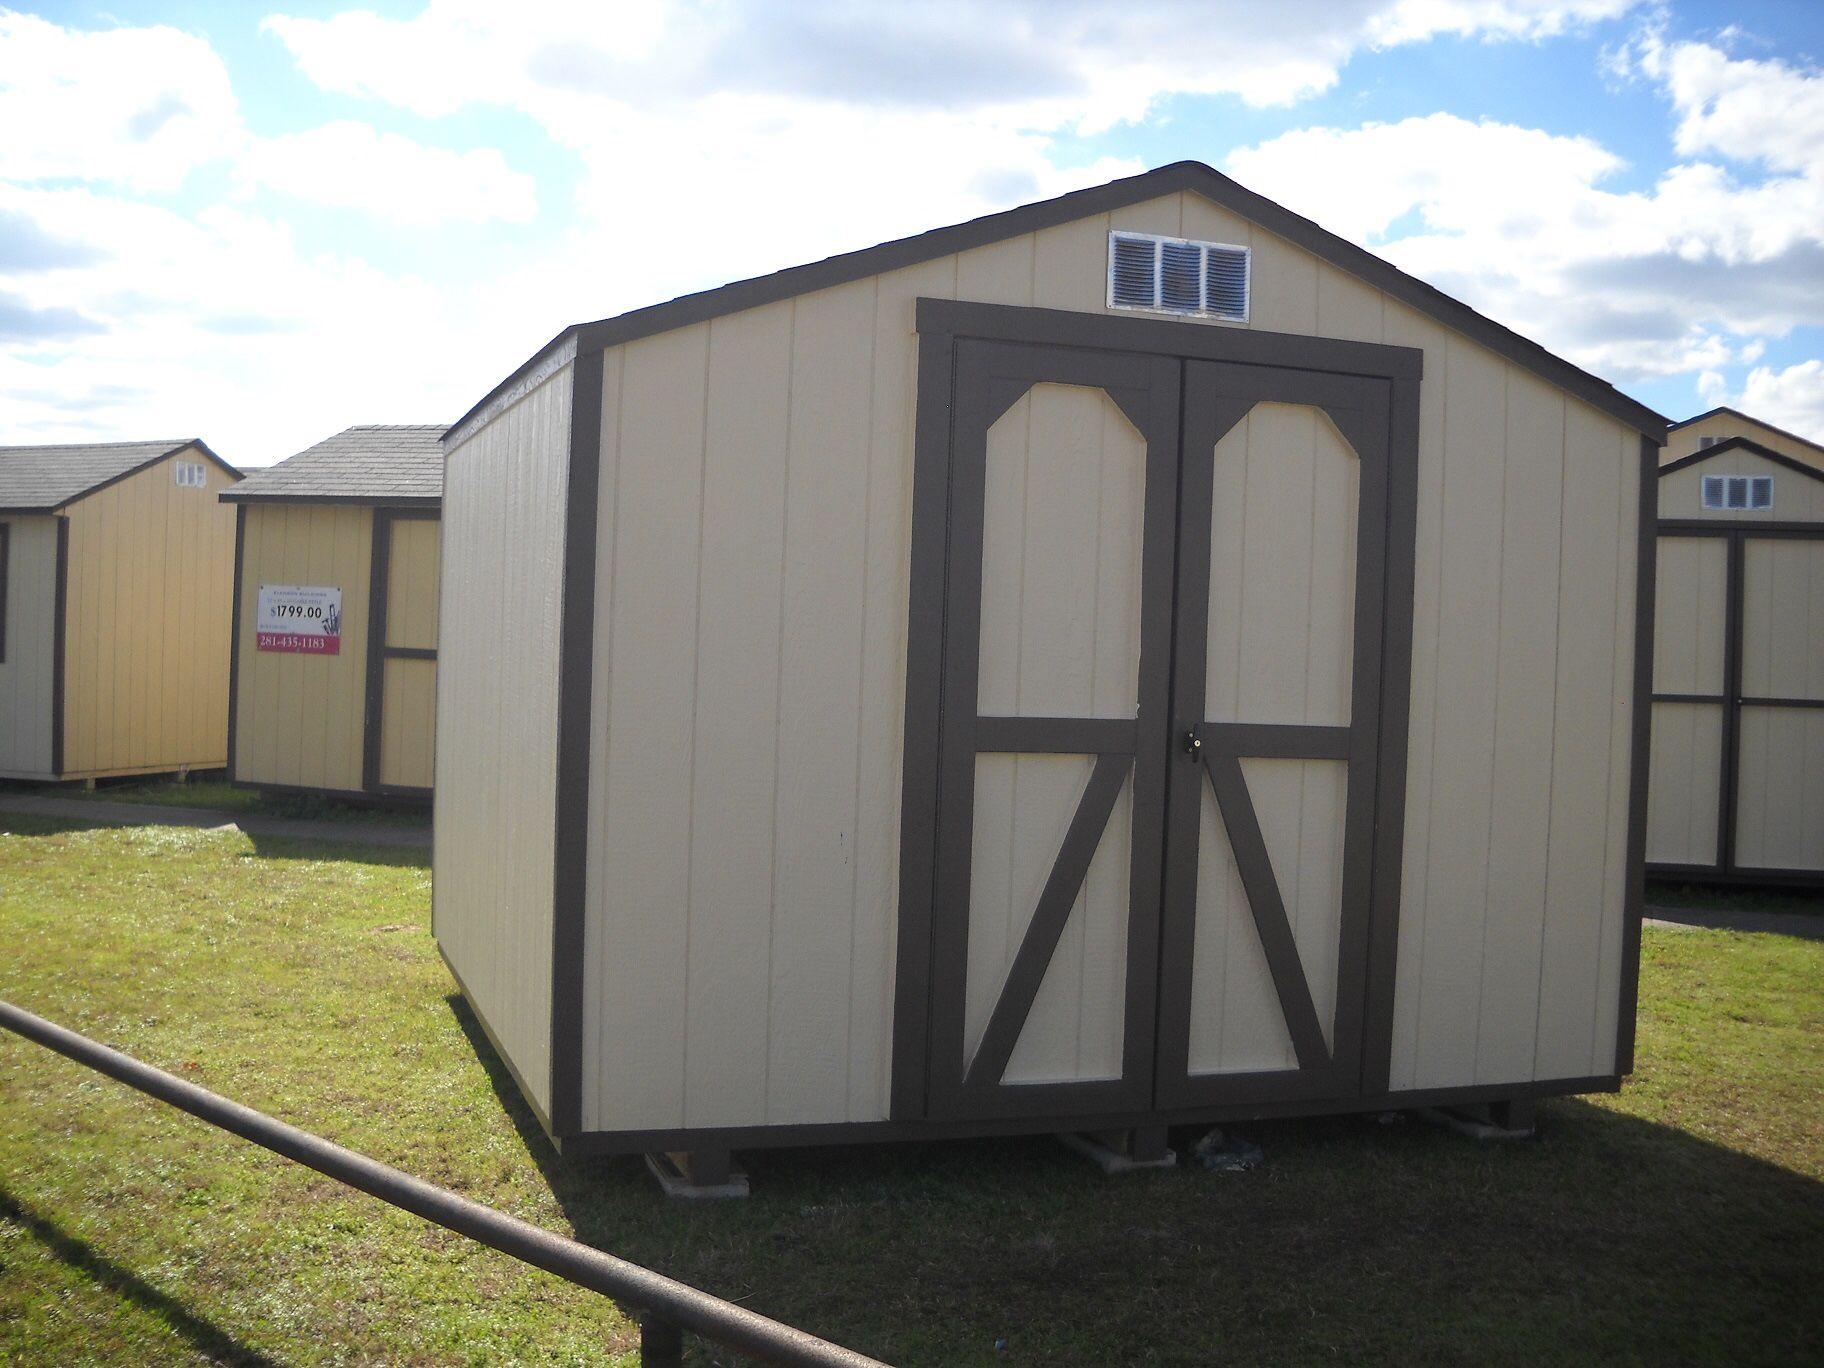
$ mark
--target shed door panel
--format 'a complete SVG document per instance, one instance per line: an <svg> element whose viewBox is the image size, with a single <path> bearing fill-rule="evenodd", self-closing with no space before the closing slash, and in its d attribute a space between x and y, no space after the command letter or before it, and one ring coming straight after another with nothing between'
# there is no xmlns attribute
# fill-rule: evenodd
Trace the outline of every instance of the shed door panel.
<svg viewBox="0 0 1824 1368"><path fill-rule="evenodd" d="M930 1106L935 1115L1007 1114L1036 1109L1144 1105L1150 1092L1152 943L1158 883L1178 378L1176 362L1072 349L959 342L950 451L952 527L946 599L945 698L934 949L941 970L933 980Z"/></svg>
<svg viewBox="0 0 1824 1368"><path fill-rule="evenodd" d="M1737 868L1791 871L1824 869L1824 539L1749 538L1742 552L1741 698L1734 856Z"/></svg>
<svg viewBox="0 0 1824 1368"><path fill-rule="evenodd" d="M1729 542L1721 537L1660 536L1657 549L1652 721L1646 858L1649 863L1714 867L1720 863L1729 655Z"/></svg>
<svg viewBox="0 0 1824 1368"><path fill-rule="evenodd" d="M426 792L433 784L434 720L436 686L441 524L437 518L383 510L376 514L376 564L384 568L384 579L376 577L377 612L376 657L371 684L378 696L370 700L370 726L377 727L377 741L370 744L369 786L391 791Z"/></svg>
<svg viewBox="0 0 1824 1368"><path fill-rule="evenodd" d="M1159 1096L1172 1103L1261 1100L1300 1095L1352 1096L1359 1087L1377 760L1390 399L1385 382L1267 368L1192 362L1187 365L1173 729L1179 755L1172 767L1162 939Z"/></svg>

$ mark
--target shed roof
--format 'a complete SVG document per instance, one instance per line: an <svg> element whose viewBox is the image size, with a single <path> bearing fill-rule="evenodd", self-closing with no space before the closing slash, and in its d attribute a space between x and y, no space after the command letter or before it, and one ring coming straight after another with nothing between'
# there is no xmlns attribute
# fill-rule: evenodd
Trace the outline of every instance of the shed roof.
<svg viewBox="0 0 1824 1368"><path fill-rule="evenodd" d="M438 506L441 500L443 455L440 440L444 425L362 425L346 429L270 467L252 471L241 484L219 496L225 503L295 502Z"/></svg>
<svg viewBox="0 0 1824 1368"><path fill-rule="evenodd" d="M1265 228L1473 340L1662 444L1670 420L1596 377L1382 259L1197 161L1181 161L1138 175L839 256L734 283L606 319L567 327L510 375L449 429L448 438L517 399L575 352L588 353L743 310L890 271L1176 192L1191 191Z"/></svg>
<svg viewBox="0 0 1824 1368"><path fill-rule="evenodd" d="M239 480L240 472L216 455L200 438L123 442L14 446L0 447L0 513L52 513L169 456L191 448Z"/></svg>

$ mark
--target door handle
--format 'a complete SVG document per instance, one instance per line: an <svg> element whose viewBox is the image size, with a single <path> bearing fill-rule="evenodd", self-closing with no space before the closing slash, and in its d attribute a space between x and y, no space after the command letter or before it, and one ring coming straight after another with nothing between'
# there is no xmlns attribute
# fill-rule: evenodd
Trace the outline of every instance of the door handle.
<svg viewBox="0 0 1824 1368"><path fill-rule="evenodd" d="M1200 757L1203 744L1198 728L1193 727L1185 732L1182 742L1183 750L1188 757L1195 759Z"/></svg>

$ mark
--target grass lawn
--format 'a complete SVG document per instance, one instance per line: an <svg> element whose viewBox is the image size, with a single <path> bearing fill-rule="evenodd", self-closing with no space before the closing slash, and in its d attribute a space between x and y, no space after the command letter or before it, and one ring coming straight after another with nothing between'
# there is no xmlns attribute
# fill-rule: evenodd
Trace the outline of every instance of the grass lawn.
<svg viewBox="0 0 1824 1368"><path fill-rule="evenodd" d="M555 1159L452 989L427 933L429 877L421 857L163 828L99 830L0 814L0 997L404 1169L893 1362L913 1364L1765 1363L1819 1362L1824 1314L1816 1289L1824 1252L1824 944L1777 936L1648 928L1643 960L1639 1074L1620 1097L1546 1103L1540 1143L1486 1148L1425 1126L1357 1118L1238 1126L1267 1150L1267 1167L1246 1175L1177 1170L1107 1180L1047 1139L762 1153L746 1156L757 1194L746 1203L668 1204L635 1161ZM30 1363L598 1363L633 1358L632 1326L603 1301L340 1187L0 1032L0 1360Z"/></svg>

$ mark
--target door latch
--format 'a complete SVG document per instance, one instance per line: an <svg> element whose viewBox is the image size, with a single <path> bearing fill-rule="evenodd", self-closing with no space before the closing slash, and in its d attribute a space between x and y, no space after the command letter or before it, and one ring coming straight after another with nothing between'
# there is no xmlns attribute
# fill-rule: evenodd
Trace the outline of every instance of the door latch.
<svg viewBox="0 0 1824 1368"><path fill-rule="evenodd" d="M1199 758L1203 743L1198 729L1193 727L1184 734L1183 741L1183 748L1186 754L1192 758Z"/></svg>

